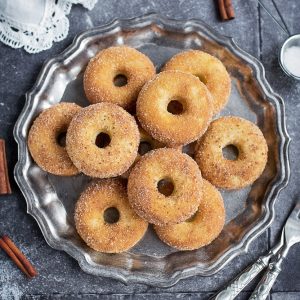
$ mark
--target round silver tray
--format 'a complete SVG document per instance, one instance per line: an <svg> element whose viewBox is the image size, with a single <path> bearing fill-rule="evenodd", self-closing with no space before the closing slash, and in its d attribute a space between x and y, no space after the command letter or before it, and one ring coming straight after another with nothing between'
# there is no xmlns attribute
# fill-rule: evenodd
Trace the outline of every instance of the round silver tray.
<svg viewBox="0 0 300 300"><path fill-rule="evenodd" d="M84 271L91 274L115 278L127 283L136 282L159 286L171 286L181 279L198 274L208 276L218 271L237 255L247 251L249 244L268 227L274 218L274 202L280 190L287 185L289 177L289 169L288 148L290 140L286 130L284 107L284 101L273 92L265 78L263 66L259 61L238 47L232 39L221 35L199 20L179 21L163 18L154 14L123 20L117 20L107 25L92 29L79 35L69 47L59 55L45 63L32 90L26 94L26 103L15 126L14 135L19 147L19 157L15 169L15 178L27 202L27 210L37 221L48 244L55 249L63 250L76 259ZM99 50L117 44L125 44L136 48L148 55L154 62L158 70L173 54L186 49L201 49L221 58L232 78L232 93L228 104L220 115L238 115L257 123L265 135L269 148L269 159L263 175L250 187L237 191L222 191L226 209L226 224L221 234L211 245L195 251L177 251L161 243L150 228L141 242L130 251L120 254L106 254L94 251L87 247L77 234L74 225L73 215L74 205L80 193L90 178L80 175L68 178L51 175L44 172L33 162L26 143L28 131L35 117L44 109L60 101L76 102L83 106L87 105L82 86L82 75L87 63Z"/></svg>

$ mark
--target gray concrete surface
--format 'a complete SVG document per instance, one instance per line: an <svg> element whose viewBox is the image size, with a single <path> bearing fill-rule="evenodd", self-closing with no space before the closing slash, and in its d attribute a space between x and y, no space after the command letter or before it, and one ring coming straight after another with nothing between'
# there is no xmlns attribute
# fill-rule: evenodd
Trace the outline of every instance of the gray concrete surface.
<svg viewBox="0 0 300 300"><path fill-rule="evenodd" d="M239 46L261 60L266 68L266 76L274 90L284 98L286 104L288 131L293 140L291 146L291 177L289 185L280 195L276 204L276 219L269 230L252 243L248 253L237 257L220 272L210 277L204 278L199 276L180 281L177 285L166 289L155 288L140 284L126 285L114 280L96 277L83 273L76 262L65 253L51 249L46 243L34 219L26 214L25 201L15 183L13 183L13 195L0 197L0 231L9 234L38 268L39 276L31 281L27 280L4 254L0 251L0 299L155 299L206 299L219 289L245 267L256 259L273 244L290 209L300 193L299 177L300 173L300 83L288 78L281 70L277 62L277 55L279 47L286 37L263 10L257 4L255 0L247 1L233 0L237 19L224 23L219 21L214 1L200 0L161 1L137 0L99 0L94 10L88 11L80 6L74 6L69 16L70 30L67 38L59 43L55 43L51 49L35 55L28 54L21 49L15 50L0 43L0 137L5 138L7 142L8 160L11 179L17 156L17 147L12 134L13 126L24 104L24 93L32 87L45 59L56 55L69 45L76 34L89 28L106 23L116 18L127 18L151 12L156 12L169 17L180 19L198 18L203 20L221 33L233 37ZM284 299L300 299L300 245L294 247L283 266L283 270L272 290L270 298L275 300ZM275 0L292 33L300 32L300 2L296 0L285 1ZM239 298L246 299L253 288L251 284ZM266 5L272 8L271 1L265 0Z"/></svg>

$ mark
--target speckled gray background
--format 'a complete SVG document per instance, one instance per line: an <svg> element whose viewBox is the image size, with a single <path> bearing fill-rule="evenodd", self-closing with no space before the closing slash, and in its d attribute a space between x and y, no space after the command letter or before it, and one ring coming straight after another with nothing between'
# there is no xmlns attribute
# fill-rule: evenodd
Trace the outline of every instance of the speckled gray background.
<svg viewBox="0 0 300 300"><path fill-rule="evenodd" d="M69 45L76 34L89 28L106 23L115 18L127 18L151 12L156 12L169 17L180 19L198 18L203 20L221 33L234 37L238 45L262 61L266 69L266 76L274 90L284 98L286 105L288 130L292 140L290 152L291 156L291 177L289 185L279 196L276 206L276 219L270 229L252 243L248 253L236 258L219 273L207 278L195 277L181 281L172 288L160 289L137 284L127 286L115 280L95 277L83 273L76 262L66 254L52 249L47 245L34 219L26 214L25 201L15 183L12 183L13 195L0 197L0 233L8 233L38 268L39 276L31 281L27 280L6 256L3 252L0 252L0 299L146 299L207 299L246 266L273 245L283 222L296 199L300 196L300 160L300 83L288 78L281 70L277 62L277 55L280 45L286 37L265 12L257 4L255 0L233 0L237 19L224 23L219 22L214 1L202 0L159 1L137 0L99 0L94 10L88 11L80 6L74 6L69 17L70 21L70 30L68 36L64 41L55 44L50 50L34 55L30 55L20 49L14 50L0 43L0 137L6 139L10 174L11 178L17 155L17 146L13 139L12 130L24 102L24 93L32 87L45 59L56 55ZM283 270L272 290L271 299L300 299L300 246L294 246L283 266ZM291 32L295 33L300 32L300 0L279 1L275 0ZM246 299L253 288L251 284L239 298ZM271 0L264 0L274 13Z"/></svg>

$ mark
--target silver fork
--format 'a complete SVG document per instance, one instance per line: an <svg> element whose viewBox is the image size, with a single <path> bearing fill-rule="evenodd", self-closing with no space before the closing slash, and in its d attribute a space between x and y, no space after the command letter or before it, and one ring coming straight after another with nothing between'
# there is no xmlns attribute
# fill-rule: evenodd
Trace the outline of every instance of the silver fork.
<svg viewBox="0 0 300 300"><path fill-rule="evenodd" d="M300 241L300 201L299 201L289 216L282 231L280 242L275 247L271 249L267 255L261 257L252 265L247 268L240 274L221 291L210 299L225 300L229 300L233 299L265 268L268 267L264 275L249 299L262 300L266 299L279 273L280 273L283 260L287 255L289 250L292 246Z"/></svg>

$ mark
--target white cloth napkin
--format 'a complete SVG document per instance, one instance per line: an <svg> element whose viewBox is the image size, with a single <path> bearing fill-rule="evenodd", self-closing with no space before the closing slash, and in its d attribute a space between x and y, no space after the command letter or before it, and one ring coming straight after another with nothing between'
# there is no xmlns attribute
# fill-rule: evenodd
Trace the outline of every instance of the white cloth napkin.
<svg viewBox="0 0 300 300"><path fill-rule="evenodd" d="M0 41L14 48L24 47L25 50L30 53L36 53L51 48L53 42L61 41L63 39L67 36L69 28L69 21L66 15L68 15L71 9L72 4L81 4L90 11L98 0L32 0L28 1L20 0L0 0Z"/></svg>

